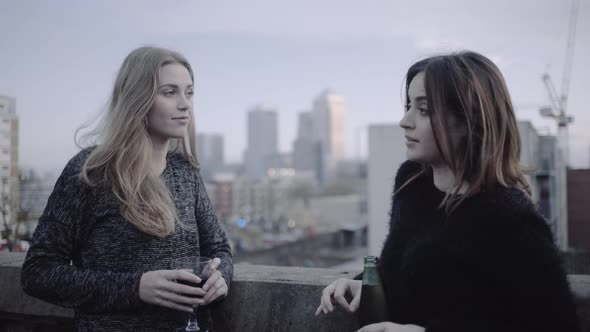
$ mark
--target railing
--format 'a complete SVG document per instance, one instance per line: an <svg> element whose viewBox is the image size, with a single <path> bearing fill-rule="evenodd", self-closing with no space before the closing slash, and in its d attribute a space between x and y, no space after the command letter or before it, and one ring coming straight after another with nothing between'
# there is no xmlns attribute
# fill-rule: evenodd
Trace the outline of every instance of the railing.
<svg viewBox="0 0 590 332"><path fill-rule="evenodd" d="M221 305L215 319L220 331L329 331L339 332L354 331L358 328L355 317L340 309L329 315L314 316L323 287L339 277L351 278L359 271L329 269L285 267L236 264L229 296ZM17 331L37 331L41 326L43 331L66 331L72 329L73 311L56 306L28 296L20 288L20 268L24 259L24 253L0 253L0 332ZM584 331L590 331L590 276L582 275L570 275L569 279L578 303Z"/></svg>

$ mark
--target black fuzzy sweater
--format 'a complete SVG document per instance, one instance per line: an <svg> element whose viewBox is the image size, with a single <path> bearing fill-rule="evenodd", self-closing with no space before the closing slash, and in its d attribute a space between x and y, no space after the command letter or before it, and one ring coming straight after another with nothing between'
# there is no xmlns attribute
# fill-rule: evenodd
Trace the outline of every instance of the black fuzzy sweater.
<svg viewBox="0 0 590 332"><path fill-rule="evenodd" d="M574 302L558 251L554 245L549 227L534 205L521 190L498 186L480 192L464 201L450 216L437 207L445 195L435 187L431 175L422 175L396 195L392 201L389 235L386 239L379 263L379 267L389 306L390 320L402 324L414 324L425 327L427 332L452 331L553 331L566 332L579 330ZM394 191L420 170L419 164L408 161L401 166L396 177Z"/></svg>

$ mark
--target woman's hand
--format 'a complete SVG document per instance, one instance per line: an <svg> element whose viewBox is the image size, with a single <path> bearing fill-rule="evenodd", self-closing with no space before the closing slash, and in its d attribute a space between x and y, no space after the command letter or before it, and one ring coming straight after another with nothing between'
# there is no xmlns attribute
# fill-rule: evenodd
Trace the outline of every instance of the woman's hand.
<svg viewBox="0 0 590 332"><path fill-rule="evenodd" d="M221 262L219 258L214 258L211 264L211 268L213 271L204 285L202 289L206 292L205 296L201 299L203 300L202 305L206 305L212 302L221 297L225 297L228 293L228 287L225 280L222 276L221 272L217 270L218 267Z"/></svg>
<svg viewBox="0 0 590 332"><path fill-rule="evenodd" d="M369 325L367 325L356 332L424 332L425 330L424 328L416 325L402 325L391 322L383 322Z"/></svg>
<svg viewBox="0 0 590 332"><path fill-rule="evenodd" d="M193 312L192 306L196 304L201 304L202 300L197 297L201 297L206 294L202 289L181 284L175 281L182 280L198 284L202 280L191 272L184 270L158 270L156 271L150 271L145 273L141 276L139 288L139 297L144 302L182 311Z"/></svg>
<svg viewBox="0 0 590 332"><path fill-rule="evenodd" d="M348 311L350 312L354 312L358 309L360 302L362 285L362 281L340 278L335 281L323 289L320 305L316 311L315 315L318 316L322 312L326 314L334 310L333 304L337 303ZM345 297L345 293L350 293L353 298L349 304Z"/></svg>

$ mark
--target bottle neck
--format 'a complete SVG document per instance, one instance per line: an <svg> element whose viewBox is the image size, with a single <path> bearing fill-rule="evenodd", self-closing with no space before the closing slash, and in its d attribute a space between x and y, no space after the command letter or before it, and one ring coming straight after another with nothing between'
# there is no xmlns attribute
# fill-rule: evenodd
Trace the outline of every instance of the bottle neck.
<svg viewBox="0 0 590 332"><path fill-rule="evenodd" d="M376 257L372 256L367 256L364 261L363 280L363 285L376 285L380 284L380 280L376 262Z"/></svg>

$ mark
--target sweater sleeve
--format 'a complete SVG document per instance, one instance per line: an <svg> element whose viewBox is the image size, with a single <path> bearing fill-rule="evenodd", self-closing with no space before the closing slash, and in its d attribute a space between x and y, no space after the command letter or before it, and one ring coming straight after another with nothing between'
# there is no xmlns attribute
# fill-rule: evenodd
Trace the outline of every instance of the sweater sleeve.
<svg viewBox="0 0 590 332"><path fill-rule="evenodd" d="M232 280L233 274L233 266L231 250L227 236L224 230L218 221L208 196L201 176L199 170L196 173L196 209L195 214L199 235L200 246L202 255L214 258L218 258L222 261L218 268L225 280L228 288Z"/></svg>
<svg viewBox="0 0 590 332"><path fill-rule="evenodd" d="M102 312L127 310L141 304L138 293L141 273L108 271L108 266L100 271L86 269L70 264L79 253L79 248L84 245L84 234L93 221L89 211L90 187L77 177L84 160L83 151L69 162L58 179L34 233L31 245L22 268L21 283L25 292L30 295L60 306L77 308L87 312Z"/></svg>

